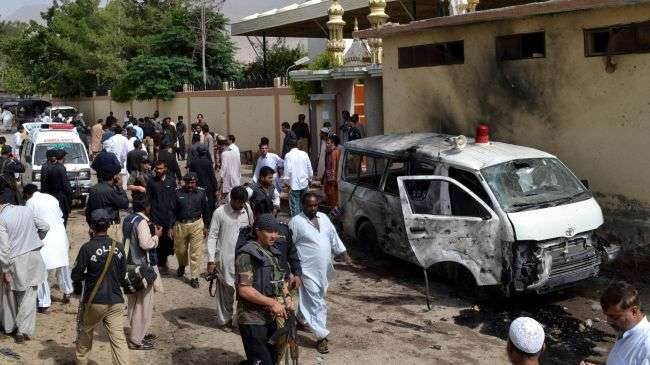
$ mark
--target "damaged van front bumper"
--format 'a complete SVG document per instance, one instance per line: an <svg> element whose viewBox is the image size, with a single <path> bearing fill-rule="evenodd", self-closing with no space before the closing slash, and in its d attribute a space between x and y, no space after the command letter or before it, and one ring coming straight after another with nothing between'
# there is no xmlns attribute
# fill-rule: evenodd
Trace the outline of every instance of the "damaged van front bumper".
<svg viewBox="0 0 650 365"><path fill-rule="evenodd" d="M593 234L593 231L568 238L559 238L541 242L529 241L516 243L513 265L513 284L515 292L530 292L545 293L574 285L583 280L597 276L602 263L614 260L619 256L621 250L618 246L610 244Z"/></svg>

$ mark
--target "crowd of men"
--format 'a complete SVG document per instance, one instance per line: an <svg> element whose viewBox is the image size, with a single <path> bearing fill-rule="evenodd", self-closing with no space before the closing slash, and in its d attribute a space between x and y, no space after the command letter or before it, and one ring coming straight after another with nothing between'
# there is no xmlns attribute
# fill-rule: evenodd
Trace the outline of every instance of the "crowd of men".
<svg viewBox="0 0 650 365"><path fill-rule="evenodd" d="M242 181L241 154L234 135L223 136L212 132L202 114L188 128L182 118L160 118L159 113L137 119L129 111L121 121L111 114L91 127L90 148L98 183L90 189L84 212L91 240L83 244L70 271L66 227L71 208L71 190L65 168L65 151L49 150L47 164L42 168L41 189L31 183L19 189L14 175L22 169L8 145L0 149L0 264L3 273L0 305L2 328L20 343L34 336L37 312L50 313L50 276L56 276L65 303L74 292L80 295L76 347L76 363L86 365L92 348L94 330L102 324L108 332L113 364L129 364L129 350L150 350L156 348L157 335L150 332L156 293L162 290L163 276L174 275L199 289L201 275L214 282L216 325L240 332L248 364L277 364L286 353L271 338L296 318L297 326L314 334L318 352L329 353L326 295L336 255L349 266L353 263L329 216L320 211L322 194L329 209L337 207L337 172L341 153L340 142L362 138L365 134L357 116L344 112L342 128L334 130L328 122L319 130L318 145L314 146L304 114L293 125L283 123L284 138L280 155L270 151L269 138L261 138L251 181ZM610 354L611 364L643 364L650 355L650 326L640 308L639 296L629 284L616 284L603 293L602 308L614 328L623 334ZM532 318L520 318L511 323L507 352L512 364L537 364L545 341L544 328ZM286 225L277 220L282 194L288 195L290 219ZM167 258L175 254L178 264L174 274ZM321 181L322 191L315 194L313 182ZM125 295L127 324L123 324ZM184 162L187 172L183 174L179 161ZM203 261L207 249L207 266Z"/></svg>
<svg viewBox="0 0 650 365"><path fill-rule="evenodd" d="M5 274L3 282L14 290L15 296L3 296L2 322L6 333L14 333L17 342L22 342L34 335L36 312L49 313L51 304L48 276L57 276L64 302L68 302L73 291L81 295L77 336L76 363L87 363L93 340L94 329L101 324L107 328L110 339L113 363L128 364L128 350L154 349L157 336L149 332L154 306L154 293L162 289L162 277L170 274L168 256L175 255L178 261L175 276L186 278L191 287L198 289L203 272L215 280L217 324L240 332L248 359L253 363L271 364L279 361L277 347L267 344L281 320L299 311L302 324L315 332L318 351L328 352L325 294L332 267L332 252L341 255L347 263L350 259L329 218L318 211L320 197L308 191L313 175L309 154L309 129L301 115L294 129L299 137L284 143L288 148L286 160L269 151L269 138L262 138L252 180L243 184L241 174L241 154L234 135L222 136L211 132L201 114L189 128L189 137L183 119L160 118L157 112L152 116L137 119L129 112L121 122L111 114L91 127L90 149L94 158L91 165L97 176L97 184L90 189L85 212L91 239L82 246L71 271L68 262L69 241L65 229L71 209L71 189L65 169L65 151L48 150L48 161L42 170L41 189L31 183L20 190L14 176L24 170L8 145L3 150L3 171L7 171L7 181L2 187L2 210L11 211L11 216L0 220L0 224L13 238L0 242L9 254L0 260L13 275ZM277 221L283 184L290 187L292 200L292 218L288 225ZM122 331L124 293L127 297L128 332ZM203 265L203 248L208 250L208 266ZM182 176L179 161L185 161L186 174ZM191 141L190 147L183 144L186 138Z"/></svg>

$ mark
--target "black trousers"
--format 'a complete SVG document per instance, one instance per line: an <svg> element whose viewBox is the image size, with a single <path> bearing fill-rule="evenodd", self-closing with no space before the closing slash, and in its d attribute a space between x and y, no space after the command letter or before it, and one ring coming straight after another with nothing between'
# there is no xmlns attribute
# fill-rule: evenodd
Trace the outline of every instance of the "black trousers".
<svg viewBox="0 0 650 365"><path fill-rule="evenodd" d="M178 147L176 151L178 157L183 160L186 158L186 153L185 140L184 136L180 136L178 139L179 146Z"/></svg>
<svg viewBox="0 0 650 365"><path fill-rule="evenodd" d="M276 322L264 325L252 325L240 324L239 329L247 359L249 365L274 365L277 358L277 347L269 344L268 341L277 329Z"/></svg>
<svg viewBox="0 0 650 365"><path fill-rule="evenodd" d="M168 257L174 253L174 240L169 237L169 232L173 228L163 228L162 235L159 240L159 243L156 251L158 258L158 267L165 267L167 264Z"/></svg>

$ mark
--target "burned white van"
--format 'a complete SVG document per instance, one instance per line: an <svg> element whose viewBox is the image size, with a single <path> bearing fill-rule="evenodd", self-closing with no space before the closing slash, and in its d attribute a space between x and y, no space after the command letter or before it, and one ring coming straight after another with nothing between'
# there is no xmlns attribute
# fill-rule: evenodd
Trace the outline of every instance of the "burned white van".
<svg viewBox="0 0 650 365"><path fill-rule="evenodd" d="M426 270L439 263L469 272L478 286L497 286L507 295L517 292L549 292L598 275L602 260L612 260L619 249L593 234L603 223L602 211L588 188L558 159L552 155L532 148L489 141L482 135L480 144L469 138L427 133L376 136L346 143L339 174L339 204L342 212L341 221L346 234L356 238L367 250L377 250L421 266Z"/></svg>

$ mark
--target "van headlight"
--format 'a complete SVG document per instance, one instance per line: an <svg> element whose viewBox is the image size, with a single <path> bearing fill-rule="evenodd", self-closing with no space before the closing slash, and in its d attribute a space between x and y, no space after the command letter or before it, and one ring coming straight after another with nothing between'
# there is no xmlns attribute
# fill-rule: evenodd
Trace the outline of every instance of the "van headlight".
<svg viewBox="0 0 650 365"><path fill-rule="evenodd" d="M85 180L90 179L90 171L88 170L83 170L79 172L79 179Z"/></svg>
<svg viewBox="0 0 650 365"><path fill-rule="evenodd" d="M40 181L41 179L41 174L42 173L34 171L36 172L33 172L32 176L32 180L35 181Z"/></svg>

